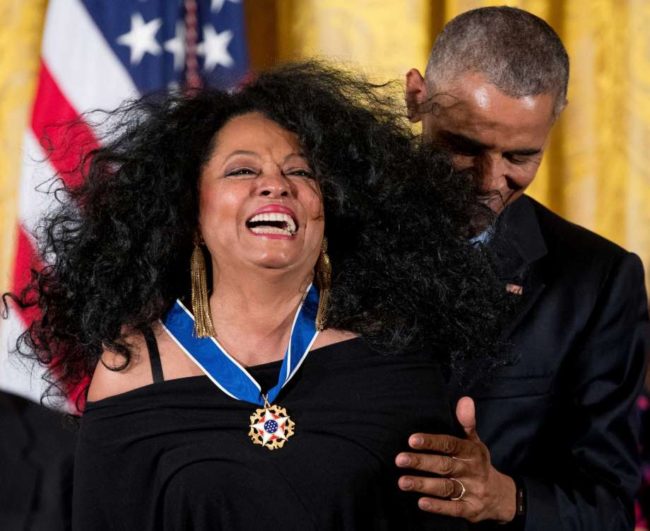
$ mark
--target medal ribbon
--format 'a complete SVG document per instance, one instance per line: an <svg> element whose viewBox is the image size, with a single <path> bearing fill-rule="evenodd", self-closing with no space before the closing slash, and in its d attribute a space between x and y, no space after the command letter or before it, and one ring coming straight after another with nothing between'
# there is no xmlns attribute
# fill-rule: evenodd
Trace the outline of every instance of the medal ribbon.
<svg viewBox="0 0 650 531"><path fill-rule="evenodd" d="M215 337L197 338L194 334L194 316L178 299L162 322L163 326L180 348L195 362L217 387L233 398L264 406L265 402L260 386L244 367L237 362L219 343ZM267 403L272 403L284 385L290 381L306 358L312 345L318 334L316 323L319 295L317 288L311 284L304 299L297 311L293 321L289 344L282 363L277 384L266 393Z"/></svg>

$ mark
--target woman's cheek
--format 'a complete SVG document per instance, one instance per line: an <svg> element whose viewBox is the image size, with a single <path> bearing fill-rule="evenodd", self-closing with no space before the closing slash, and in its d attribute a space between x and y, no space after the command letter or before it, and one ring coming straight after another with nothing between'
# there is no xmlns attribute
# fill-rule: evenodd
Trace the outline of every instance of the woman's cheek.
<svg viewBox="0 0 650 531"><path fill-rule="evenodd" d="M324 207L320 193L315 192L309 204L309 209L308 211L311 219L314 220L322 219L324 216Z"/></svg>

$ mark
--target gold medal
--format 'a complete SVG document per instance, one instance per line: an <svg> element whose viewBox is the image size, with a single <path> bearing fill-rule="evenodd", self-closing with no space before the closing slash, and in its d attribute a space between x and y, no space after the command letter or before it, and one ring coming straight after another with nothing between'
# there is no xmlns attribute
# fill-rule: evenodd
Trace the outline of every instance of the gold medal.
<svg viewBox="0 0 650 531"><path fill-rule="evenodd" d="M259 444L271 450L282 448L284 444L294 433L295 424L288 415L286 409L277 405L269 405L265 395L263 395L265 406L256 410L250 417L250 425L249 436L254 444Z"/></svg>

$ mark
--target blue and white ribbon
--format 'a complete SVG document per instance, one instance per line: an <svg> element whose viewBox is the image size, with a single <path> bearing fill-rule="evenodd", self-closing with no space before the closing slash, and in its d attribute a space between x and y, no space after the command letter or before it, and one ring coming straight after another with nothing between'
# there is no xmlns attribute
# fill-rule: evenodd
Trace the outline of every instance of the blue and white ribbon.
<svg viewBox="0 0 650 531"><path fill-rule="evenodd" d="M194 335L194 316L178 299L162 322L164 328L183 351L195 362L217 387L232 398L264 406L265 402L260 386L244 367L233 358L214 337L199 338ZM289 344L281 367L277 384L266 393L267 402L272 404L280 391L296 373L306 358L318 334L316 327L316 317L318 308L319 296L317 288L312 284L309 288L306 296L297 311L293 322Z"/></svg>

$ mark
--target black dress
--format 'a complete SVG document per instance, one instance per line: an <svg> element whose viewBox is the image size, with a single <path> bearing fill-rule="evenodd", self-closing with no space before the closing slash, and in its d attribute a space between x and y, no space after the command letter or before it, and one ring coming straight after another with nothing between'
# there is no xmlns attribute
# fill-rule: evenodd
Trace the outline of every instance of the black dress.
<svg viewBox="0 0 650 531"><path fill-rule="evenodd" d="M82 420L76 455L73 506L73 529L87 531L206 530L458 530L467 528L461 520L430 515L417 509L417 495L400 491L396 485L399 472L393 462L398 451L407 449L407 436L415 431L449 433L453 427L448 398L437 363L424 353L389 355L373 352L362 339L354 339L314 350L274 403L286 408L295 423L295 433L281 449L271 450L252 443L248 436L249 417L257 406L229 398L205 376L163 381L89 404ZM275 383L280 366L279 362L250 368L251 373L266 389Z"/></svg>

